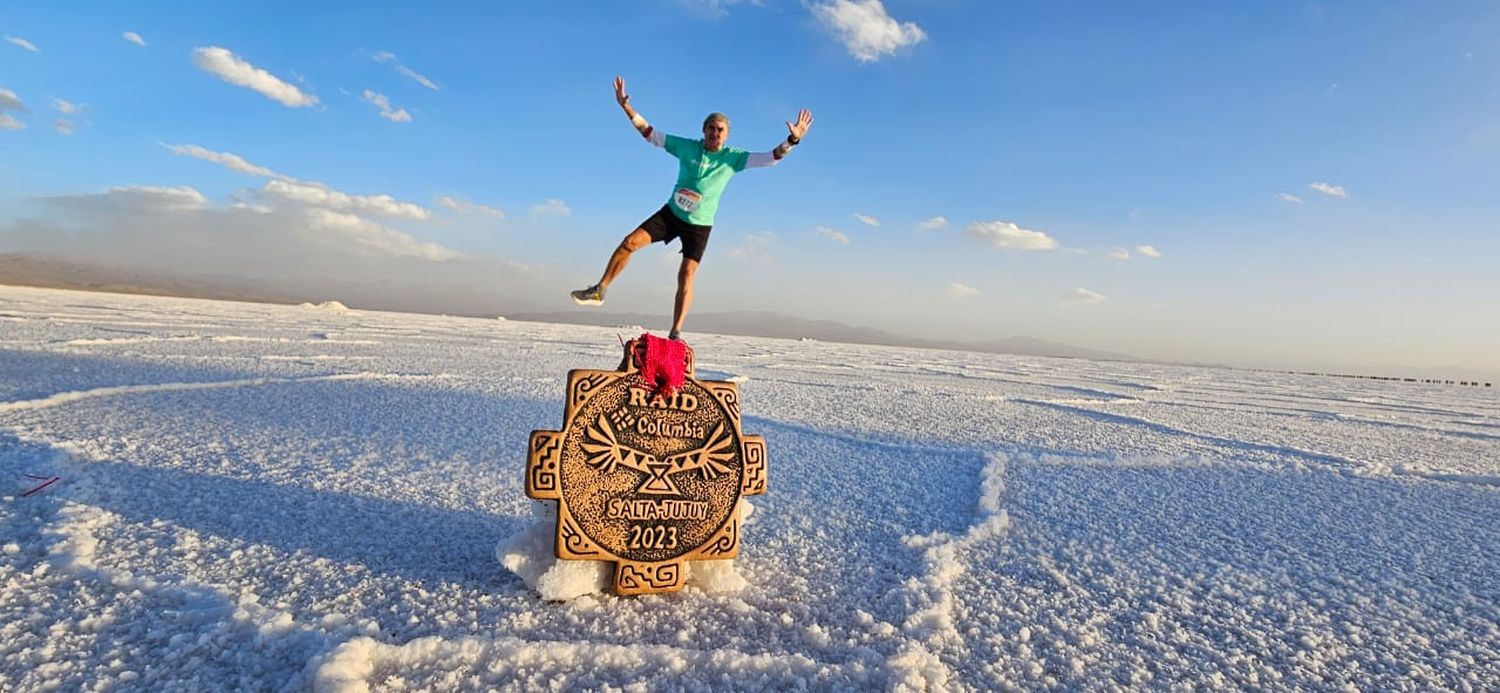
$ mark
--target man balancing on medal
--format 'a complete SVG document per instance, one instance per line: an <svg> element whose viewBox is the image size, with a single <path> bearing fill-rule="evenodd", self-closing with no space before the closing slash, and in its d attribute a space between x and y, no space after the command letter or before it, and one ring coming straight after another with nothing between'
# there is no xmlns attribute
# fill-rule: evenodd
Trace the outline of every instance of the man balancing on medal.
<svg viewBox="0 0 1500 693"><path fill-rule="evenodd" d="M680 237L683 257L679 270L670 339L678 339L692 300L692 283L707 244L720 197L731 176L747 168L774 166L802 140L813 121L810 110L801 110L795 123L786 123L790 135L770 152L758 153L726 146L730 125L728 117L718 112L709 114L703 124L701 141L664 134L652 126L630 105L623 78L615 77L614 84L616 100L637 130L648 142L665 150L679 160L679 174L672 195L664 206L625 237L613 252L598 283L587 288L571 292L572 300L581 305L600 305L609 286L628 263L632 253L656 241L667 243Z"/></svg>

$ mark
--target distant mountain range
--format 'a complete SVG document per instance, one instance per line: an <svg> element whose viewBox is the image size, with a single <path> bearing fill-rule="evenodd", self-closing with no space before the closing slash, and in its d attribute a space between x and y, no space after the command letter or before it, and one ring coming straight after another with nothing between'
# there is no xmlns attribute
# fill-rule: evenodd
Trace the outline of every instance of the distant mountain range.
<svg viewBox="0 0 1500 693"><path fill-rule="evenodd" d="M329 296L294 292L266 281L240 276L203 276L175 274L103 265L32 253L0 253L0 284L110 292L288 304L329 300ZM834 321L802 319L765 311L693 313L692 332L794 339L812 339L820 341L1103 360L1140 360L1128 356L1025 337L974 342L922 339L871 328L848 325ZM508 320L611 326L661 326L666 315L580 311L509 313L497 310L482 317L503 313ZM411 311L410 306L359 303L357 307L375 310ZM347 303L355 302L345 297L336 296Z"/></svg>
<svg viewBox="0 0 1500 693"><path fill-rule="evenodd" d="M692 332L794 339L812 339L820 341L1038 356L1046 356L1103 360L1136 360L1128 356L1025 337L973 342L923 339L901 335L874 328L853 326L834 321L802 319L765 311L693 313L691 317ZM667 316L587 311L560 311L506 315L507 319L540 322L614 326L653 326L664 324Z"/></svg>

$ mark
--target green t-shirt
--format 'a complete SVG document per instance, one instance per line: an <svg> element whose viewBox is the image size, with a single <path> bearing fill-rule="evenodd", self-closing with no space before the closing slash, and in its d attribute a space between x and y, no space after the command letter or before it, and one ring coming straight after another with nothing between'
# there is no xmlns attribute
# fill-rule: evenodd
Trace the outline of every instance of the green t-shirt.
<svg viewBox="0 0 1500 693"><path fill-rule="evenodd" d="M709 226L713 224L720 198L730 178L745 168L749 155L747 150L725 146L714 152L705 152L702 141L666 134L664 148L679 160L679 174L668 204L675 214L688 223Z"/></svg>

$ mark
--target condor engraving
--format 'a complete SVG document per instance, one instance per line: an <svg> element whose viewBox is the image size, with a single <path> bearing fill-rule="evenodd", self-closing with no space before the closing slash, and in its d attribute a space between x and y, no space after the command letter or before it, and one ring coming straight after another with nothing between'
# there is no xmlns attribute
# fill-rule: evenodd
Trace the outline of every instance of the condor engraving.
<svg viewBox="0 0 1500 693"><path fill-rule="evenodd" d="M682 561L733 558L739 553L739 497L764 492L766 474L764 440L740 431L738 386L731 382L699 381L692 375L690 355L684 384L670 397L653 396L652 385L641 380L632 339L621 371L573 370L569 374L563 431L533 431L527 473L527 494L533 498L558 501L557 557L561 558L616 561L614 588L621 595L675 591L682 588Z"/></svg>

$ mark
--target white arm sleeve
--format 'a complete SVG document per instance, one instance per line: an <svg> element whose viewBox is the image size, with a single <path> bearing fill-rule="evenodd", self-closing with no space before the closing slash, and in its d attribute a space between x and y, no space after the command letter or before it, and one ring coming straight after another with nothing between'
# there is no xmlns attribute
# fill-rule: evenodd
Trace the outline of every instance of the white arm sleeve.
<svg viewBox="0 0 1500 693"><path fill-rule="evenodd" d="M772 152L758 152L749 154L745 168L767 167L776 166L779 162Z"/></svg>
<svg viewBox="0 0 1500 693"><path fill-rule="evenodd" d="M649 143L660 148L664 148L665 142L665 133L658 129L653 128L650 134L646 138Z"/></svg>

